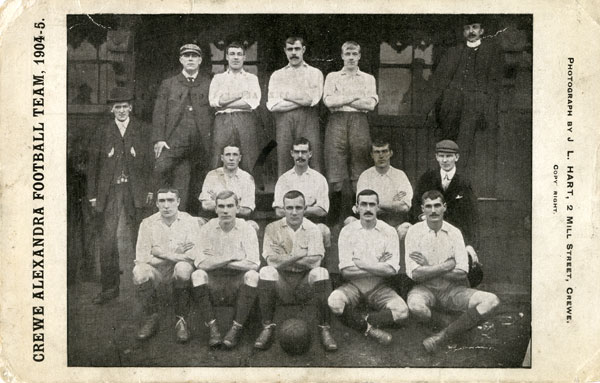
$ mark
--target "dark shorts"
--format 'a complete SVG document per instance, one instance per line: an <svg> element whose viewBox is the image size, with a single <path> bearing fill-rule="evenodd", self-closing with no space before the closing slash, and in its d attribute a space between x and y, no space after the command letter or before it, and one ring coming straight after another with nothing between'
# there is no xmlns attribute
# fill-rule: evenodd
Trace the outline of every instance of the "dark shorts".
<svg viewBox="0 0 600 383"><path fill-rule="evenodd" d="M324 144L325 150L324 152L327 178L330 183L339 182L349 179L356 181L364 170L370 167L371 163L370 153L371 147L371 142L370 131L366 113L358 112L335 112L330 115L327 125Z"/></svg>

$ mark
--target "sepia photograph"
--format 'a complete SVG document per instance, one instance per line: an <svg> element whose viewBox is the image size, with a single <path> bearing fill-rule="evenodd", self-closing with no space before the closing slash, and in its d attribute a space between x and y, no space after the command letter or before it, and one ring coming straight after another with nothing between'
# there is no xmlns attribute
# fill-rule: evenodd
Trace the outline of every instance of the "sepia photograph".
<svg viewBox="0 0 600 383"><path fill-rule="evenodd" d="M532 369L532 335L532 238L534 14L530 13L179 13L143 14L68 12L64 32L66 119L66 366L71 367L204 367L457 368Z"/></svg>

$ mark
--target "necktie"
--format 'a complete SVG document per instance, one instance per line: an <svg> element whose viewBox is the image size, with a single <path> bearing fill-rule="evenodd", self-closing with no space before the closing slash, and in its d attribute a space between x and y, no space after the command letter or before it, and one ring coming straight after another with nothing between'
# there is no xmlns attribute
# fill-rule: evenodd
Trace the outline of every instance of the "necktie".
<svg viewBox="0 0 600 383"><path fill-rule="evenodd" d="M449 185L451 180L446 173L442 181L442 185L445 192L446 191Z"/></svg>
<svg viewBox="0 0 600 383"><path fill-rule="evenodd" d="M194 78L192 77L188 77L187 79L189 83L193 83L194 82Z"/></svg>

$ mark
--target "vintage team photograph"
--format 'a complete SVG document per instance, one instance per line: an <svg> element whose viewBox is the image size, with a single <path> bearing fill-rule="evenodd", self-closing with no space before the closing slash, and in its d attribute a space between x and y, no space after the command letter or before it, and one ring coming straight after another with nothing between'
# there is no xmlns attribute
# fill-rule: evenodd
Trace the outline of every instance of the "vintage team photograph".
<svg viewBox="0 0 600 383"><path fill-rule="evenodd" d="M402 367L531 368L532 192L532 98L533 16L529 14L477 14L67 14L67 111L67 363L69 367Z"/></svg>

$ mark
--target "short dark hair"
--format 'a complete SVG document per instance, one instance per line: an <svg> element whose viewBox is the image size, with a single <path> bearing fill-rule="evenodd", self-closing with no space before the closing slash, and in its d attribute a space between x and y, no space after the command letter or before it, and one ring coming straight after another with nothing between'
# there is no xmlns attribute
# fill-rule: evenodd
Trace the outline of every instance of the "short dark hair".
<svg viewBox="0 0 600 383"><path fill-rule="evenodd" d="M165 187L163 188L159 188L157 192L157 197L158 199L158 194L165 193L174 193L178 199L180 197L180 193L178 189L177 188L169 187Z"/></svg>
<svg viewBox="0 0 600 383"><path fill-rule="evenodd" d="M294 140L292 144L292 149L293 151L293 147L297 145L308 145L309 151L313 150L312 149L312 146L310 141L306 138L304 137L299 137Z"/></svg>
<svg viewBox="0 0 600 383"><path fill-rule="evenodd" d="M290 36L285 40L285 44L289 44L292 45L297 41L299 41L303 47L304 45L305 47L305 43L303 38L298 36Z"/></svg>
<svg viewBox="0 0 600 383"><path fill-rule="evenodd" d="M377 139L371 142L371 149L372 151L374 147L382 147L389 146L387 147L391 148L390 142L386 140L382 139Z"/></svg>
<svg viewBox="0 0 600 383"><path fill-rule="evenodd" d="M221 149L220 153L223 154L226 147L234 147L239 149L240 155L242 154L241 146L239 142L234 140L224 144Z"/></svg>
<svg viewBox="0 0 600 383"><path fill-rule="evenodd" d="M236 206L238 206L239 203L237 195L232 191L230 190L223 190L217 194L215 199L215 203L218 203L218 200L222 200L227 199L233 196L235 201Z"/></svg>
<svg viewBox="0 0 600 383"><path fill-rule="evenodd" d="M282 201L284 204L285 199L294 199L300 197L302 197L304 205L305 203L306 205L306 200L304 194L301 192L297 190L291 190L287 192L286 192L283 197L283 201Z"/></svg>
<svg viewBox="0 0 600 383"><path fill-rule="evenodd" d="M438 190L429 190L424 193L421 198L421 203L424 204L426 199L434 200L438 198L440 198L442 202L442 203L446 203L445 199L442 193Z"/></svg>
<svg viewBox="0 0 600 383"><path fill-rule="evenodd" d="M363 189L357 194L356 199L356 204L360 203L359 202L359 198L362 196L368 196L375 195L377 199L377 203L379 204L379 198L378 193L371 189Z"/></svg>
<svg viewBox="0 0 600 383"><path fill-rule="evenodd" d="M227 45L227 46L225 50L225 55L227 55L230 48L237 48L242 49L243 52L246 53L246 47L242 44L236 41L234 41Z"/></svg>
<svg viewBox="0 0 600 383"><path fill-rule="evenodd" d="M344 42L341 48L342 54L344 51L344 50L350 47L354 47L360 52L361 52L361 48L359 44L357 42L350 40L345 42Z"/></svg>

